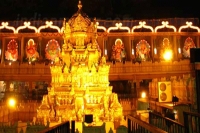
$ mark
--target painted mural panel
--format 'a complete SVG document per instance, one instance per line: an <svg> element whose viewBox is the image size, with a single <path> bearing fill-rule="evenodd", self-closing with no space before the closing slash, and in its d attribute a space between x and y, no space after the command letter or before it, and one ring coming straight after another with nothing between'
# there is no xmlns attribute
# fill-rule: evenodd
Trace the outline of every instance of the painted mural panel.
<svg viewBox="0 0 200 133"><path fill-rule="evenodd" d="M173 57L173 52L172 47L170 43L170 40L168 38L164 38L162 44L161 43L160 55L160 59L163 60L171 60Z"/></svg>
<svg viewBox="0 0 200 133"><path fill-rule="evenodd" d="M54 61L56 57L59 57L60 51L61 51L59 43L54 39L53 39L49 41L48 42L46 46L45 51L46 55L45 53L46 58L52 61Z"/></svg>
<svg viewBox="0 0 200 133"><path fill-rule="evenodd" d="M148 42L145 40L140 40L140 41L136 46L136 60L139 61L146 61L150 59L150 55L149 54L150 50L150 46Z"/></svg>
<svg viewBox="0 0 200 133"><path fill-rule="evenodd" d="M192 38L188 37L188 39L187 37L184 43L183 52L183 56L186 58L190 58L190 48L195 48L196 47L194 42Z"/></svg>
<svg viewBox="0 0 200 133"><path fill-rule="evenodd" d="M5 59L12 61L16 61L18 58L18 42L17 44L16 40L12 39L12 41L11 39L7 45L7 50L5 52Z"/></svg>
<svg viewBox="0 0 200 133"><path fill-rule="evenodd" d="M121 61L125 60L126 56L126 53L124 45L122 40L118 38L118 39L115 40L115 43L112 47L112 54L111 59L117 61L121 62Z"/></svg>
<svg viewBox="0 0 200 133"><path fill-rule="evenodd" d="M37 51L37 46L33 39L29 39L26 46L26 56L27 60L33 62L31 61L36 61L39 57L39 53Z"/></svg>
<svg viewBox="0 0 200 133"><path fill-rule="evenodd" d="M4 81L0 81L0 100L4 97L4 93L6 88L6 83Z"/></svg>

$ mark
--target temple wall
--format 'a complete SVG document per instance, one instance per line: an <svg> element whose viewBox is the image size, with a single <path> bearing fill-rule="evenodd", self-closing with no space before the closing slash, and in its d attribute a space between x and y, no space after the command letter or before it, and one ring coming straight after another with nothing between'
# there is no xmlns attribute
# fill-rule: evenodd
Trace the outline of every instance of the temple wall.
<svg viewBox="0 0 200 133"><path fill-rule="evenodd" d="M136 55L136 48L138 44L141 40L145 40L150 46L150 60L154 61L156 59L154 49L156 47L158 56L159 56L161 48L163 41L164 38L168 38L170 44L173 48L174 56L173 55L173 60L177 60L177 61L183 58L184 58L182 54L186 39L189 37L193 40L196 47L199 47L199 36L197 33L193 32L191 33L183 32L177 33L179 32L173 33L164 32L150 33L146 32L124 33L126 32L119 33L115 32L109 33L99 32L98 35L97 39L97 43L98 43L102 53L102 55L105 55L105 50L107 50L107 60L110 61L111 59L112 47L115 43L115 40L119 38L123 41L124 46L126 53L126 61L131 61L134 54L135 57ZM47 44L51 39L55 39L62 48L63 43L62 34L60 33L37 33L39 34L33 33L20 33L16 34L10 33L0 33L0 47L1 51L0 54L1 58L1 63L8 63L10 62L5 59L5 53L7 49L7 45L11 39L15 39L19 46L18 49L19 54L18 58L18 62L28 63L26 59L26 53L25 51L27 43L29 39L34 39L34 40L37 45L37 50L39 54L39 58L38 62L48 62L45 57L45 49ZM179 47L181 51L181 54L179 53ZM134 53L131 51L134 50Z"/></svg>

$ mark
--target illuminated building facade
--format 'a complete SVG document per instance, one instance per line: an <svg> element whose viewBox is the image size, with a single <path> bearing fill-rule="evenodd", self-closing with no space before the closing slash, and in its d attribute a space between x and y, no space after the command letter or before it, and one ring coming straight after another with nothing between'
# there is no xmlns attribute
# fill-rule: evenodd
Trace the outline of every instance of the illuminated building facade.
<svg viewBox="0 0 200 133"><path fill-rule="evenodd" d="M37 93L46 94L46 92L41 91L53 82L51 75L53 71L50 66L56 63L56 59L62 55L62 52L71 47L72 43L70 42L76 42L77 46L76 49L83 48L82 44L91 43L90 47L94 47L92 44L98 44L100 54L105 57L107 62L110 66L109 77L109 81L127 81L130 83L129 90L132 93L136 93L139 97L140 86L140 82L147 79L152 81L149 84L149 97L160 100L158 90L158 82L166 82L170 81L172 90L171 95L177 95L181 101L196 105L194 83L195 79L193 67L190 62L190 48L200 48L199 37L200 28L198 26L198 19L187 19L175 18L177 19L153 20L142 21L132 20L128 21L124 20L111 21L101 20L97 20L93 23L96 27L92 30L92 24L90 29L85 32L89 34L96 30L94 36L91 35L88 41L83 34L79 40L75 40L74 38L79 37L80 34L74 34L73 37L67 37L71 31L66 29L72 23L74 23L73 19L70 20L68 25L63 26L63 21L35 21L25 22L19 21L5 22L1 22L0 29L0 76L1 86L1 90L6 92L10 90L22 93L20 94L30 94L30 91L37 90ZM89 18L84 13L83 17L85 20L85 25L89 23ZM81 53L75 60L83 60L85 59ZM180 93L180 90L185 88L188 95ZM32 97L36 98L34 94L31 93ZM72 27L77 30L80 27ZM151 108L156 108L153 104ZM67 64L69 60L64 61ZM118 88L114 86L114 90ZM11 84L15 86L12 88Z"/></svg>

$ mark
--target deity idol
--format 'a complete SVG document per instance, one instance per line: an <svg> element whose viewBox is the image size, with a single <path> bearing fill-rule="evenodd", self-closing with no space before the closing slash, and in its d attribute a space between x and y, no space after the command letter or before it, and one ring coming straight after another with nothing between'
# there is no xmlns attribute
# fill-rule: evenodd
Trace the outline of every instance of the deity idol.
<svg viewBox="0 0 200 133"><path fill-rule="evenodd" d="M170 46L170 42L168 38L164 38L163 41L163 48L166 49L170 49L171 47Z"/></svg>
<svg viewBox="0 0 200 133"><path fill-rule="evenodd" d="M160 51L160 58L163 59L164 59L164 57L165 53L170 52L172 55L173 57L173 52L171 47L170 42L168 38L164 38L163 40L162 47Z"/></svg>
<svg viewBox="0 0 200 133"><path fill-rule="evenodd" d="M126 57L124 45L121 39L116 39L115 44L114 46L113 44L112 51L112 58L113 60L121 62L123 58L124 59Z"/></svg>
<svg viewBox="0 0 200 133"><path fill-rule="evenodd" d="M137 44L136 49L137 50L136 53L137 58L141 59L143 61L147 60L149 57L150 45L146 42L148 41L142 40Z"/></svg>
<svg viewBox="0 0 200 133"><path fill-rule="evenodd" d="M33 61L37 60L38 57L39 59L39 55L37 51L36 45L33 39L29 39L28 43L26 47L26 54L29 61Z"/></svg>
<svg viewBox="0 0 200 133"><path fill-rule="evenodd" d="M53 39L54 40L50 40L46 46L45 53L46 51L46 58L50 60L54 61L56 57L58 57L60 53L60 47L57 41Z"/></svg>
<svg viewBox="0 0 200 133"><path fill-rule="evenodd" d="M8 43L6 52L5 53L5 57L7 60L16 61L18 58L18 46L17 42L13 39Z"/></svg>
<svg viewBox="0 0 200 133"><path fill-rule="evenodd" d="M188 37L185 41L183 49L183 56L187 58L190 58L190 48L195 48L195 45L192 38Z"/></svg>
<svg viewBox="0 0 200 133"><path fill-rule="evenodd" d="M5 85L6 85L4 81L0 81L0 92L4 92L5 90Z"/></svg>

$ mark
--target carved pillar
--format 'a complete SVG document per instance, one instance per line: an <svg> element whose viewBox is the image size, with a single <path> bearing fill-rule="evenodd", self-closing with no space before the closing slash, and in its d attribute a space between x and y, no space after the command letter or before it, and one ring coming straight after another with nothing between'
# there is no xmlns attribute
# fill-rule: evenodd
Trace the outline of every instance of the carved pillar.
<svg viewBox="0 0 200 133"><path fill-rule="evenodd" d="M178 51L177 53L178 49L176 41L177 43L177 37L175 36L173 36L173 42L172 47L174 48L173 51L174 54L173 55L174 57L172 58L176 60L177 59L177 55Z"/></svg>
<svg viewBox="0 0 200 133"><path fill-rule="evenodd" d="M32 97L32 93L33 89L32 86L32 82L30 80L28 83L29 87L28 85L29 95L29 97Z"/></svg>
<svg viewBox="0 0 200 133"><path fill-rule="evenodd" d="M135 60L135 56L136 50L134 42L134 37L133 37L131 38L130 39L130 45L131 43L130 47L131 47L130 52L131 54L130 53L131 57L131 60L134 61Z"/></svg>
<svg viewBox="0 0 200 133"><path fill-rule="evenodd" d="M176 36L176 43L177 41L176 45L177 43L177 48L181 48L180 40L180 36Z"/></svg>
<svg viewBox="0 0 200 133"><path fill-rule="evenodd" d="M151 49L150 48L151 52L151 58L154 58L155 53L154 52L154 48L156 48L157 50L155 39L157 38L155 36L151 36L151 45L150 43Z"/></svg>
<svg viewBox="0 0 200 133"><path fill-rule="evenodd" d="M107 61L108 59L108 48L107 41L107 37L104 37L103 40L103 54L106 58Z"/></svg>
<svg viewBox="0 0 200 133"><path fill-rule="evenodd" d="M195 92L196 90L196 94L197 108L197 112L200 113L200 81L199 83L200 77L200 70L195 70L195 73L196 77L195 75L196 79L196 88Z"/></svg>
<svg viewBox="0 0 200 133"><path fill-rule="evenodd" d="M134 37L133 39L133 37L129 37L129 42L130 46L129 44L130 50L130 54L132 54L133 44Z"/></svg>
<svg viewBox="0 0 200 133"><path fill-rule="evenodd" d="M97 41L101 50L105 50L104 49L104 36L100 34L99 34L97 38ZM102 53L103 55L105 54L103 53ZM103 52L105 51L101 51Z"/></svg>
<svg viewBox="0 0 200 133"><path fill-rule="evenodd" d="M24 37L21 38L21 42L20 46L21 44L20 48L21 46L20 53L20 58L21 62L23 62L24 52L25 52L24 43Z"/></svg>
<svg viewBox="0 0 200 133"><path fill-rule="evenodd" d="M18 43L18 49L17 47L18 51L18 58L17 59L20 63L21 61L21 37L17 37L19 38L16 38L16 42Z"/></svg>
<svg viewBox="0 0 200 133"><path fill-rule="evenodd" d="M155 61L159 59L157 45L156 40L156 36L152 36L151 39L151 52L152 60Z"/></svg>
<svg viewBox="0 0 200 133"><path fill-rule="evenodd" d="M63 39L59 39L59 43L62 51L62 47L64 43L64 40Z"/></svg>
<svg viewBox="0 0 200 133"><path fill-rule="evenodd" d="M180 38L182 37L178 36L176 37L177 47L177 51L176 49L177 53L177 58L180 59L182 58L182 47L180 43Z"/></svg>
<svg viewBox="0 0 200 133"><path fill-rule="evenodd" d="M150 42L151 50L150 48L151 54L151 58L153 58L154 52L153 48L154 50L154 36L151 36L151 44Z"/></svg>
<svg viewBox="0 0 200 133"><path fill-rule="evenodd" d="M104 55L107 55L107 39L104 39Z"/></svg>
<svg viewBox="0 0 200 133"><path fill-rule="evenodd" d="M197 36L196 39L196 47L199 48L200 48L199 40L199 36Z"/></svg>
<svg viewBox="0 0 200 133"><path fill-rule="evenodd" d="M10 85L11 82L9 81L5 81L6 85L5 92L9 91Z"/></svg>
<svg viewBox="0 0 200 133"><path fill-rule="evenodd" d="M2 42L1 46L2 44L1 57L1 63L5 62L4 61L4 55L6 47L5 40L5 38L2 38Z"/></svg>
<svg viewBox="0 0 200 133"><path fill-rule="evenodd" d="M140 94L140 80L136 80L136 87L137 97L140 98L141 97Z"/></svg>
<svg viewBox="0 0 200 133"><path fill-rule="evenodd" d="M39 50L39 61L42 57L42 59L46 57L44 57L42 55L42 45L41 47L42 43L42 37L38 37L38 46L37 50Z"/></svg>
<svg viewBox="0 0 200 133"><path fill-rule="evenodd" d="M2 60L1 61L2 53L2 38L0 38L0 64Z"/></svg>
<svg viewBox="0 0 200 133"><path fill-rule="evenodd" d="M131 85L131 94L136 94L137 93L134 80L133 81L129 81Z"/></svg>

